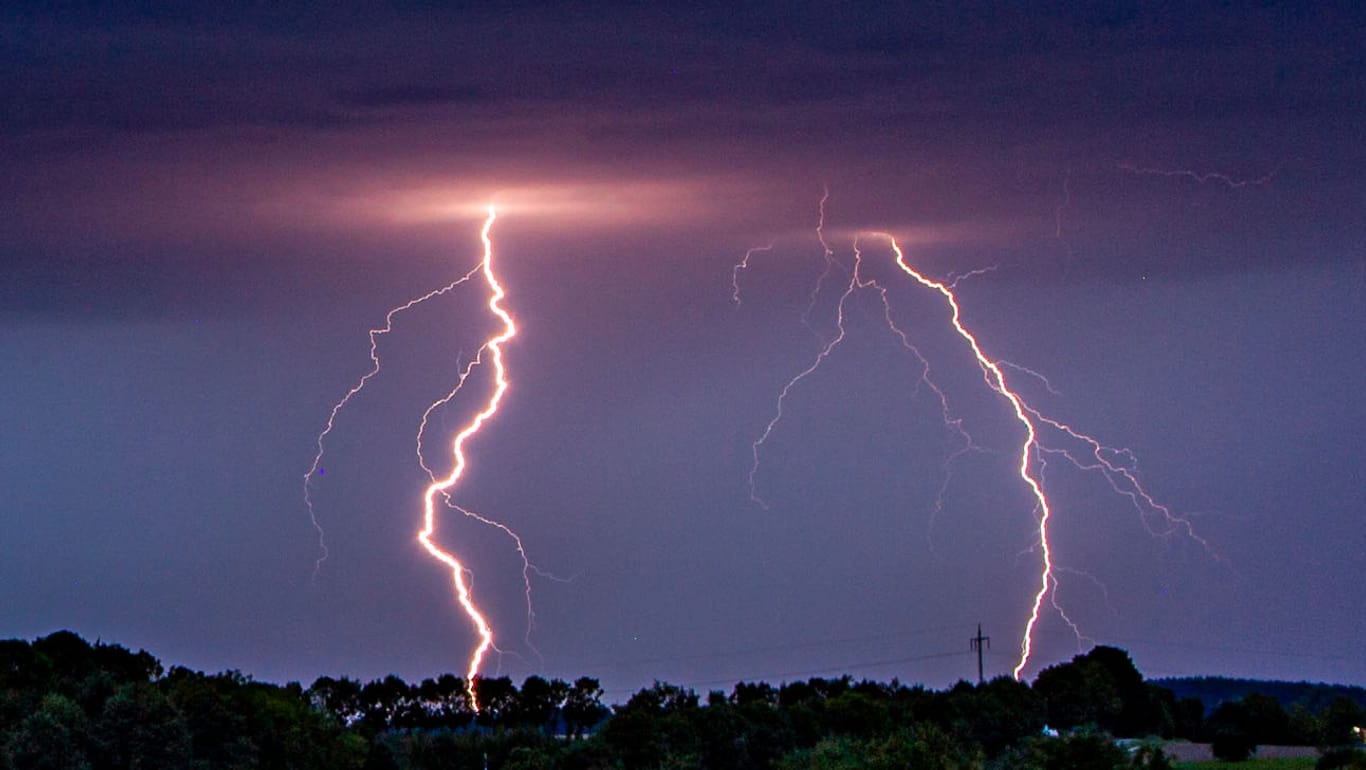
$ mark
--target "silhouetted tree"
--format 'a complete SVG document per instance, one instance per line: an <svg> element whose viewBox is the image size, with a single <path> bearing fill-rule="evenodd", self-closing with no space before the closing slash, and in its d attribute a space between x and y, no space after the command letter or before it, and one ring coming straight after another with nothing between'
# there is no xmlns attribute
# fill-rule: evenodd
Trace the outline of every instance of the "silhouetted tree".
<svg viewBox="0 0 1366 770"><path fill-rule="evenodd" d="M474 718L464 680L451 674L444 674L435 679L425 679L418 685L416 697L421 702L426 721L425 726L431 728L441 728L458 729L467 726Z"/></svg>
<svg viewBox="0 0 1366 770"><path fill-rule="evenodd" d="M1159 752L1139 752L1132 757L1106 733L1087 728L1066 733L1058 737L1035 736L1000 759L996 766L1003 770L1170 770L1170 762Z"/></svg>
<svg viewBox="0 0 1366 770"><path fill-rule="evenodd" d="M1289 717L1277 699L1256 693L1249 693L1242 700L1246 730L1257 738L1259 743L1277 745L1290 743L1290 726Z"/></svg>
<svg viewBox="0 0 1366 770"><path fill-rule="evenodd" d="M601 722L610 712L601 702L603 691L598 680L590 677L581 677L576 679L566 697L562 713L568 731L572 737L581 737L585 731Z"/></svg>
<svg viewBox="0 0 1366 770"><path fill-rule="evenodd" d="M730 698L731 702L738 706L743 706L754 703L760 703L768 705L776 705L778 701L778 691L769 684L761 682L755 683L740 682L736 684Z"/></svg>
<svg viewBox="0 0 1366 770"><path fill-rule="evenodd" d="M950 734L931 724L919 724L875 738L858 738L847 735L824 739L814 747L793 752L776 764L777 770L902 770L909 768L928 770L973 770L982 766L981 757L955 740Z"/></svg>
<svg viewBox="0 0 1366 770"><path fill-rule="evenodd" d="M696 766L699 745L693 720L699 707L697 693L657 681L653 686L636 692L624 706L618 708L602 730L603 739L614 749L628 768L658 767L670 762Z"/></svg>
<svg viewBox="0 0 1366 770"><path fill-rule="evenodd" d="M1046 702L1048 724L1059 729L1068 729L1089 723L1120 737L1137 737L1162 732L1164 720L1160 695L1146 686L1127 652L1114 647L1098 646L1087 653L1073 658L1070 662L1044 669L1035 681L1034 689ZM1171 730L1172 716L1168 714L1165 720Z"/></svg>
<svg viewBox="0 0 1366 770"><path fill-rule="evenodd" d="M1044 726L1046 710L1043 699L1026 684L1009 677L1003 676L976 687L963 682L954 687L949 696L953 717L950 722L940 724L952 727L953 732L979 745L987 756L996 756L1027 737L1038 734Z"/></svg>
<svg viewBox="0 0 1366 770"><path fill-rule="evenodd" d="M1351 744L1360 744L1360 739L1353 733L1353 728L1366 725L1366 711L1355 701L1345 696L1338 696L1333 699L1320 715L1323 745L1328 746L1341 746Z"/></svg>
<svg viewBox="0 0 1366 770"><path fill-rule="evenodd" d="M359 723L364 730L372 734L393 727L403 726L404 718L411 715L410 705L413 700L408 684L401 678L391 674L382 679L369 682L362 687L359 696L359 704L362 712Z"/></svg>
<svg viewBox="0 0 1366 770"><path fill-rule="evenodd" d="M487 677L477 677L474 681L474 687L480 710L476 717L477 724L486 727L502 726L507 715L516 708L518 692L515 686L508 677L491 678Z"/></svg>
<svg viewBox="0 0 1366 770"><path fill-rule="evenodd" d="M526 678L508 716L508 720L513 724L543 731L552 730L570 690L568 684L560 680L547 680L539 676L532 675Z"/></svg>
<svg viewBox="0 0 1366 770"><path fill-rule="evenodd" d="M124 685L105 702L93 732L95 767L100 768L137 768L147 770L184 768L191 764L192 752L191 736L187 725L165 695L149 682L131 682Z"/></svg>
<svg viewBox="0 0 1366 770"><path fill-rule="evenodd" d="M310 701L317 707L333 714L346 726L358 722L364 713L361 697L362 686L360 682L344 677L339 679L323 676L315 680L308 690Z"/></svg>
<svg viewBox="0 0 1366 770"><path fill-rule="evenodd" d="M1256 749L1257 739L1251 728L1252 720L1247 707L1243 701L1222 703L1205 722L1206 734L1215 758L1235 762L1246 760Z"/></svg>
<svg viewBox="0 0 1366 770"><path fill-rule="evenodd" d="M71 699L58 693L49 693L41 699L37 710L21 721L7 742L7 752L15 768L26 770L90 770L91 766L88 756L89 740L87 721L79 706Z"/></svg>

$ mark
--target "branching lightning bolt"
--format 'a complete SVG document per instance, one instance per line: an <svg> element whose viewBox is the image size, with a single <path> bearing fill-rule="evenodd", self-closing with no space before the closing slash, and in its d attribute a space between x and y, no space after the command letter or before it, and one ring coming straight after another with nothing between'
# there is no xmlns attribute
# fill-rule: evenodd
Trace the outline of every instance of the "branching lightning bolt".
<svg viewBox="0 0 1366 770"><path fill-rule="evenodd" d="M759 469L761 449L783 417L784 405L790 393L797 384L817 370L845 337L844 318L845 306L848 299L860 285L859 280L858 261L837 306L837 335L822 347L811 364L787 382L782 388L777 399L775 413L766 425L760 436L752 443L752 464L748 479L751 500L767 510L769 505L757 494L756 477Z"/></svg>
<svg viewBox="0 0 1366 770"><path fill-rule="evenodd" d="M477 712L479 708L475 688L475 680L484 656L494 646L494 635L490 624L474 602L466 569L454 555L437 545L433 538L436 530L436 496L445 496L460 480L468 464L464 445L496 414L509 385L501 347L515 336L517 329L514 319L501 305L505 292L493 269L493 247L490 233L496 218L496 210L491 205L480 235L485 251L479 268L489 288L488 308L502 323L502 330L488 339L462 373L460 380L453 392L429 407L427 414L435 407L448 401L458 391L473 368L482 364L487 353L493 369L494 389L484 407L456 434L451 443L454 465L446 477L433 480L424 493L423 524L417 539L428 553L451 569L457 601L476 629L480 640L471 654L467 667L466 681L472 707ZM481 521L498 526L514 537L520 548L520 540L507 527L478 516Z"/></svg>
<svg viewBox="0 0 1366 770"><path fill-rule="evenodd" d="M527 624L524 642L533 653L540 655L530 638L535 626L535 614L532 596L531 574L557 582L571 582L539 568L532 562L518 533L506 525L455 503L448 488L440 491L447 506L476 522L498 529L511 539L522 563L521 572L525 599ZM462 370L454 388L444 397L434 402L424 411L417 434L416 449L419 465L427 474L432 483L437 483L438 479L435 471L427 464L423 452L423 439L431 414L449 402L459 393L477 361L472 361Z"/></svg>
<svg viewBox="0 0 1366 770"><path fill-rule="evenodd" d="M951 308L951 322L957 334L967 342L983 372L987 385L1006 400L1027 434L1020 450L1019 475L1034 496L1038 515L1038 540L1042 553L1042 566L1039 583L1022 639L1020 657L1012 673L1018 679L1029 662L1033 646L1033 631L1039 620L1043 603L1046 597L1063 620L1081 638L1086 638L1056 600L1057 573L1048 536L1052 507L1043 488L1041 471L1031 471L1031 459L1039 456L1039 452L1057 452L1081 469L1100 471L1116 492L1128 497L1139 511L1141 519L1151 533L1165 535L1178 531L1209 550L1209 544L1197 534L1189 521L1173 514L1168 507L1158 502L1143 486L1133 470L1133 454L1127 450L1110 448L1091 436L1041 413L1008 386L1003 369L1004 364L987 356L976 337L962 324L960 307L951 287L926 277L907 263L902 249L892 236L886 236L891 244L897 266L922 285L940 293ZM1066 450L1051 449L1041 444L1036 421L1088 446L1091 460L1081 460ZM1167 530L1159 533L1148 523L1151 512L1160 515L1166 523ZM1111 457L1128 459L1128 463L1119 462Z"/></svg>
<svg viewBox="0 0 1366 770"><path fill-rule="evenodd" d="M904 252L894 238L887 234L898 267L922 285L939 293L951 309L951 323L955 331L969 346L989 387L1007 400L1016 418L1025 430L1025 440L1021 443L1018 473L1034 498L1037 512L1039 544L1042 551L1042 567L1039 582L1022 639L1020 658L1011 674L1018 679L1029 661L1033 646L1033 631L1038 622L1043 603L1055 582L1053 567L1052 548L1048 538L1048 528L1052 514L1052 508L1039 479L1031 470L1031 462L1037 443L1037 431L1030 417L1030 410L1020 396L1008 387L1002 367L984 353L976 337L962 324L960 307L952 289L947 285L927 277L906 263Z"/></svg>
<svg viewBox="0 0 1366 770"><path fill-rule="evenodd" d="M425 551L451 569L457 603L474 626L479 640L469 659L466 674L467 689L474 711L479 709L475 691L475 680L484 657L490 649L496 650L492 626L474 602L468 570L453 554L439 546L434 539L436 528L436 496L440 495L448 506L475 521L498 529L511 538L522 561L522 576L526 594L528 643L534 620L531 598L531 573L559 581L530 562L520 536L508 526L453 502L451 492L462 477L468 464L464 445L496 414L509 385L503 354L503 345L513 338L517 331L514 319L501 305L505 292L494 271L491 231L496 218L496 209L490 205L481 232L483 255L480 263L455 281L389 310L383 325L369 331L371 369L362 376L332 408L325 427L316 440L317 449L312 464L304 477L304 497L314 527L318 534L320 555L315 563L314 577L328 554L324 533L316 513L311 494L312 477L323 474L322 461L325 439L333 431L338 414L380 372L379 337L393 332L395 316L420 304L445 294L481 274L489 290L488 309L501 323L501 329L481 345L475 356L462 367L455 386L450 392L427 407L422 416L417 435L417 460L432 482L425 490L422 526L417 539ZM439 478L423 457L422 440L433 412L451 401L461 390L474 370L486 362L492 362L494 390L482 408L453 438L451 447L454 463L448 475Z"/></svg>
<svg viewBox="0 0 1366 770"><path fill-rule="evenodd" d="M820 349L811 364L785 383L776 399L775 412L751 446L752 462L748 480L751 500L767 510L768 504L758 495L756 478L760 467L761 450L783 417L786 400L794 388L803 380L815 373L846 337L845 316L847 301L859 290L870 290L876 292L882 307L884 321L903 348L917 360L921 370L913 395L918 395L921 384L929 388L937 398L945 425L956 435L961 443L949 455L944 464L944 477L931 514L931 524L943 506L942 500L952 479L952 468L955 461L965 453L979 449L965 429L960 418L955 417L950 410L947 397L931 377L930 363L910 340L909 335L894 322L886 288L873 279L863 277L861 268L863 256L856 240L854 247L854 266L836 307L836 335ZM818 236L828 255L833 255L818 226ZM822 198L821 225L825 222ZM987 271L974 271L965 277Z"/></svg>
<svg viewBox="0 0 1366 770"><path fill-rule="evenodd" d="M372 363L371 369L363 375L331 409L325 426L316 439L316 451L311 465L303 477L303 494L312 525L317 533L319 553L314 565L313 576L315 580L329 553L326 543L325 534L315 509L311 494L311 487L314 477L323 473L321 464L324 453L324 441L333 430L338 413L361 392L369 381L380 372L381 362L378 353L379 338L392 332L395 316L427 301L443 295L472 278L479 269L478 265L461 277L442 287L391 309L386 313L384 325L369 330L369 356Z"/></svg>
<svg viewBox="0 0 1366 770"><path fill-rule="evenodd" d="M987 271L979 270L941 281L930 278L910 265L900 244L888 233L867 234L888 241L897 269L925 288L937 293L949 308L952 330L970 349L987 386L1007 403L1023 432L1015 471L1033 500L1040 568L1021 642L1019 657L1011 673L1018 679L1029 665L1034 649L1034 636L1046 603L1078 638L1079 643L1088 639L1057 598L1060 572L1077 572L1057 565L1049 535L1055 509L1045 490L1043 476L1047 455L1059 455L1080 470L1101 472L1114 491L1130 499L1148 531L1156 536L1184 535L1210 550L1209 544L1196 533L1192 524L1155 499L1139 481L1135 456L1126 449L1109 447L1087 434L1038 410L1009 384L1007 369L1035 378L1054 396L1059 393L1045 377L1032 369L988 356L975 334L964 323L955 288L960 280ZM944 498L951 480L953 461L968 451L980 451L959 420L952 415L947 397L930 376L930 364L894 320L886 288L863 274L863 254L856 238L852 271L836 306L836 335L822 346L810 364L785 383L778 393L774 413L752 444L752 463L748 477L751 501L765 508L769 507L756 490L761 450L781 421L789 395L804 380L817 371L846 337L845 317L850 297L861 291L876 291L882 304L884 320L904 348L917 358L921 367L920 383L928 385L938 397L946 426L960 437L960 442L945 462L945 476L930 518L942 511ZM822 197L817 235L827 255L827 268L818 281L808 313L822 284L838 263L822 233L828 189ZM1049 439L1080 444L1082 449L1070 450L1045 444L1045 432ZM747 266L752 249L733 273L735 293L738 297L738 270Z"/></svg>

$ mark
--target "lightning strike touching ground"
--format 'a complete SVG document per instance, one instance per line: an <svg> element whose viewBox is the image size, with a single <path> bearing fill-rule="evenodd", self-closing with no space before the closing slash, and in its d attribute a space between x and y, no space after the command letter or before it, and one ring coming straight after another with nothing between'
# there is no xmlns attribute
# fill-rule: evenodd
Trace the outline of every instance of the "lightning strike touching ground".
<svg viewBox="0 0 1366 770"><path fill-rule="evenodd" d="M380 372L381 364L378 352L379 337L392 332L395 316L427 301L443 295L472 278L479 269L478 265L461 277L442 287L391 309L386 313L384 326L369 329L369 355L372 366L331 409L325 426L316 439L316 451L311 465L303 477L303 494L312 525L317 533L319 553L314 565L313 576L314 581L328 555L324 532L311 497L311 487L314 476L324 474L321 464L324 453L324 441L334 428L337 416L350 400L361 392L369 381Z"/></svg>
<svg viewBox="0 0 1366 770"><path fill-rule="evenodd" d="M886 236L890 242L897 266L922 285L940 293L951 310L951 323L955 331L971 348L988 386L1008 401L1017 419L1025 430L1025 438L1021 445L1018 474L1034 497L1037 511L1039 544L1042 552L1042 566L1038 588L1022 638L1020 657L1011 674L1018 680L1028 664L1033 645L1033 631L1038 622L1043 602L1055 582L1053 570L1052 548L1048 538L1048 527L1052 512L1050 504L1039 480L1031 470L1031 459L1034 455L1037 442L1037 432L1022 398L1008 387L1002 368L984 353L975 336L962 324L960 308L953 290L947 285L926 277L907 263L903 251L893 237Z"/></svg>
<svg viewBox="0 0 1366 770"><path fill-rule="evenodd" d="M379 337L393 332L395 316L422 303L441 296L482 273L489 290L488 308L502 323L501 331L483 343L473 358L462 367L455 386L450 392L427 407L422 416L416 437L418 462L432 482L425 491L423 525L418 534L419 542L426 551L451 569L458 604L474 626L479 639L467 666L466 681L472 707L479 710L473 684L484 656L491 649L496 650L492 628L473 600L467 570L456 557L436 544L433 538L436 527L435 496L440 494L448 506L475 521L498 529L511 538L521 559L527 606L528 641L534 621L531 600L531 573L557 580L531 563L519 535L506 525L455 504L451 498L451 491L466 470L465 443L496 413L508 386L501 346L517 334L514 318L499 305L505 294L494 273L491 229L496 218L496 210L490 205L481 232L483 255L480 263L455 281L389 310L384 325L369 331L371 368L332 408L325 427L317 439L317 451L309 470L304 477L304 496L313 525L318 534L321 555L315 563L314 577L328 555L324 535L311 498L311 486L314 475L323 475L322 461L325 440L334 428L337 415L380 372ZM485 355L491 361L494 375L494 391L482 409L457 433L452 442L453 468L447 476L439 478L423 457L422 440L432 413L455 398L473 372L485 362Z"/></svg>
<svg viewBox="0 0 1366 770"><path fill-rule="evenodd" d="M1034 636L1046 604L1081 642L1089 640L1058 599L1059 574L1065 569L1055 564L1050 532L1055 507L1045 491L1043 475L1047 455L1058 455L1080 470L1103 474L1113 491L1131 500L1145 528L1155 536L1183 535L1211 551L1208 543L1197 535L1190 521L1178 516L1152 496L1139 481L1135 456L1126 449L1111 447L1030 405L1007 381L1007 368L1038 380L1050 395L1060 395L1047 378L1032 369L988 356L974 333L964 324L955 289L960 280L988 271L974 271L942 281L930 278L910 265L900 244L888 233L870 233L866 236L887 240L897 268L922 286L939 294L950 310L950 325L971 351L988 388L1005 400L1023 432L1015 471L1033 499L1036 538L1034 546L1040 554L1040 567L1012 676L1020 679L1034 652ZM942 512L955 460L967 452L980 450L950 409L949 399L930 377L930 364L894 320L886 288L863 274L864 255L857 238L853 246L854 260L849 279L836 305L836 335L822 346L808 366L786 382L778 394L774 413L752 445L752 463L748 477L751 501L765 508L769 507L756 490L761 450L781 421L789 395L804 380L817 371L846 337L845 315L850 297L861 291L877 292L888 328L920 363L921 374L916 393L923 382L938 397L945 426L957 437L957 445L944 463L945 475L931 513L931 528L936 515ZM839 265L822 233L828 189L822 197L817 235L827 255L827 271L820 276L822 282L831 271L830 265ZM1052 442L1071 443L1073 448L1053 446ZM1106 594L1104 586L1087 573L1079 573L1097 583ZM820 290L819 280L811 303Z"/></svg>
<svg viewBox="0 0 1366 770"><path fill-rule="evenodd" d="M1038 519L1038 542L1042 555L1042 566L1038 586L1021 642L1020 657L1011 674L1018 679L1028 664L1033 650L1033 632L1039 621L1043 603L1046 597L1060 617L1081 640L1086 638L1058 602L1056 596L1057 579L1049 533L1053 509L1043 487L1041 470L1032 470L1032 458L1042 465L1041 452L1059 453L1079 469L1100 471L1116 492L1130 498L1139 510L1142 521L1152 534L1168 535L1178 531L1209 549L1208 543L1196 534L1190 522L1173 514L1168 507L1156 501L1140 483L1133 469L1133 455L1126 450L1107 447L1094 438L1039 412L1008 386L1003 368L1010 365L987 357L976 337L962 323L961 310L951 286L930 279L909 265L901 248L891 236L887 235L898 267L922 285L939 292L951 309L951 323L955 331L970 347L989 387L1008 401L1016 418L1025 430L1025 439L1021 445L1018 473L1034 497ZM1089 448L1093 461L1082 461L1068 451L1053 449L1042 444L1036 421L1052 428ZM1166 531L1155 531L1148 520L1155 514L1161 516L1167 527Z"/></svg>
<svg viewBox="0 0 1366 770"><path fill-rule="evenodd" d="M531 574L557 582L567 583L571 581L541 569L531 561L519 534L506 525L453 502L450 489L440 491L447 506L472 520L499 530L511 539L522 562L522 578L526 609L526 630L523 641L534 654L540 655L530 638L535 626L535 617ZM461 372L456 385L447 395L431 404L422 415L416 439L416 451L419 464L433 484L438 481L435 471L426 462L423 451L423 439L430 417L434 411L448 403L460 392L476 361L472 361Z"/></svg>
<svg viewBox="0 0 1366 770"><path fill-rule="evenodd" d="M475 680L484 656L491 649L495 649L492 628L473 600L466 568L454 555L438 546L433 539L436 528L436 495L445 495L455 486L463 475L468 463L464 449L466 442L480 430L496 413L509 386L501 347L516 335L516 325L512 316L499 304L506 295L493 270L493 248L490 233L496 218L496 210L491 204L481 234L484 251L480 269L489 287L488 309L502 322L502 330L487 340L464 371L454 391L428 410L449 400L461 387L470 371L483 363L485 354L489 356L493 369L494 389L484 407L456 434L451 443L454 465L446 477L433 480L424 493L423 525L418 534L419 542L428 553L451 569L457 601L475 627L480 640L470 657L467 668L466 683L473 711L478 712L479 707L475 690ZM499 526L511 535L511 530L479 516L482 521ZM513 535L519 546L521 540Z"/></svg>

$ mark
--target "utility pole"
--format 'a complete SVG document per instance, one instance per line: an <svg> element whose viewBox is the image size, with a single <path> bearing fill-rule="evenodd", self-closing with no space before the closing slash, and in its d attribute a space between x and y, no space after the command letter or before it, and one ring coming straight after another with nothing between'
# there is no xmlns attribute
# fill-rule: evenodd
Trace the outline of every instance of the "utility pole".
<svg viewBox="0 0 1366 770"><path fill-rule="evenodd" d="M984 648L989 650L990 642L990 637L983 637L981 625L979 622L976 636L970 639L970 649L976 651L978 664L979 684L984 684L984 675L983 652Z"/></svg>

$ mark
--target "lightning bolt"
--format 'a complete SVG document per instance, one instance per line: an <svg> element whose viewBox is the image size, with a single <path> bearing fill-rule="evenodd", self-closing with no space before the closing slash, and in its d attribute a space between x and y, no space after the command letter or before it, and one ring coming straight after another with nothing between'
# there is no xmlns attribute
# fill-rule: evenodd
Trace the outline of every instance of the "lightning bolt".
<svg viewBox="0 0 1366 770"><path fill-rule="evenodd" d="M1059 573L1071 571L1056 565L1050 535L1055 509L1045 489L1043 478L1046 455L1058 455L1080 470L1102 473L1115 492L1130 499L1147 531L1156 536L1182 535L1195 541L1211 553L1209 544L1197 534L1190 521L1178 516L1147 491L1138 477L1136 458L1128 449L1111 447L1067 423L1042 413L1013 388L1006 372L1010 370L1039 380L1050 394L1059 394L1046 377L1032 369L989 356L978 338L965 323L955 289L960 281L991 269L977 270L941 281L929 277L910 264L901 245L889 233L873 232L860 236L886 240L900 272L941 297L949 312L951 327L972 353L987 387L1005 401L1024 434L1019 444L1016 474L1032 496L1036 525L1036 546L1040 554L1040 567L1012 676L1020 679L1034 652L1034 634L1047 605L1081 641L1088 639L1058 599ZM942 510L955 459L970 451L981 451L950 409L948 397L932 380L930 364L894 320L886 287L864 276L862 251L858 237L853 244L854 263L836 307L836 334L819 349L811 363L782 385L773 414L752 444L752 462L748 477L751 500L762 507L769 507L756 488L762 449L783 418L789 396L801 382L816 372L846 337L845 319L850 297L861 291L876 293L882 305L884 322L906 350L918 360L922 373L915 387L928 386L939 400L945 424L959 439L946 461L944 479L931 512L931 523ZM822 196L817 234L829 260L822 281L839 265L823 234L825 204L829 190ZM1073 442L1074 449L1061 448L1046 441ZM740 263L746 267L753 250Z"/></svg>
<svg viewBox="0 0 1366 770"><path fill-rule="evenodd" d="M1237 189L1252 186L1263 186L1271 183L1279 169L1274 169L1270 172L1260 177L1255 178L1239 179L1223 173L1215 172L1201 172L1185 169L1164 169L1139 167L1131 163L1121 163L1117 167L1124 172L1138 176L1159 176L1173 178L1186 178L1201 183L1215 182L1221 183L1232 189Z"/></svg>
<svg viewBox="0 0 1366 770"><path fill-rule="evenodd" d="M468 518L481 524L495 528L511 539L522 563L521 571L526 609L526 629L524 641L528 648L539 657L540 653L530 639L536 623L533 599L532 574L557 582L568 583L570 579L563 578L542 569L532 562L518 533L506 525L455 503L449 489L440 491L447 506ZM423 438L431 415L439 408L450 402L462 389L476 362L472 361L462 370L455 386L447 395L431 404L423 413L417 434L416 451L419 464L432 483L437 483L438 479L435 471L427 464L423 451ZM494 647L495 651L503 652Z"/></svg>
<svg viewBox="0 0 1366 770"><path fill-rule="evenodd" d="M323 475L322 461L325 441L334 428L338 415L380 371L379 338L392 332L397 315L443 295L481 274L489 290L488 309L501 323L501 330L482 343L475 356L462 367L453 390L427 407L420 421L416 442L418 461L432 483L425 489L422 525L417 538L425 551L451 569L457 603L474 626L479 640L470 656L466 676L467 689L474 711L479 708L475 692L475 680L484 657L490 649L497 651L491 626L473 599L468 569L451 553L436 544L436 495L440 495L448 506L475 521L498 529L511 538L522 560L522 576L526 594L528 647L534 619L531 597L531 574L561 580L537 568L529 559L521 537L508 526L455 503L450 495L468 466L465 445L497 411L509 385L501 347L516 335L515 319L500 305L506 294L494 271L491 231L496 218L496 209L490 205L480 234L484 252L479 264L452 282L387 311L383 325L369 330L371 367L331 409L325 426L317 438L314 459L304 478L304 499L318 537L320 554L314 565L314 579L328 554L323 528L317 516L311 492L314 477ZM480 411L454 436L451 446L454 462L450 473L440 478L423 457L423 438L432 412L449 403L462 390L470 375L487 361L492 363L494 390Z"/></svg>
<svg viewBox="0 0 1366 770"><path fill-rule="evenodd" d="M1030 417L1031 411L1020 396L1008 386L1002 367L985 353L977 339L962 323L961 310L955 294L950 286L927 277L908 264L902 249L891 235L880 234L889 241L898 268L923 286L940 294L951 310L951 324L958 335L967 343L983 373L986 384L1008 402L1017 420L1025 430L1025 437L1020 446L1018 474L1034 498L1038 519L1038 534L1042 557L1039 587L1034 597L1022 639L1020 657L1011 675L1018 679L1029 661L1033 647L1033 631L1038 622L1043 603L1055 583L1052 548L1048 535L1052 507L1038 477L1030 468L1037 444L1037 431Z"/></svg>
<svg viewBox="0 0 1366 770"><path fill-rule="evenodd" d="M952 479L952 468L958 458L971 451L980 451L958 417L951 412L946 394L932 379L930 363L911 341L907 333L894 322L886 288L873 279L864 277L862 273L863 255L857 240L854 244L854 265L836 308L836 335L823 345L809 365L786 382L780 390L772 416L751 446L752 462L748 477L750 500L764 509L768 509L768 504L757 492L757 477L760 468L762 448L782 420L787 399L800 382L815 373L846 337L845 316L847 302L857 292L861 290L876 292L882 308L884 320L889 330L905 350L915 358L921 370L912 395L918 396L922 385L928 388L938 400L945 426L956 435L959 444L948 456L945 462L943 479L931 515L931 526L938 513L942 512L944 496ZM824 203L829 194L827 190L822 200L820 224L817 229L818 237L831 262L838 264L833 258L833 251L823 237ZM969 272L963 278L989 271L989 269Z"/></svg>
<svg viewBox="0 0 1366 770"><path fill-rule="evenodd" d="M319 555L314 564L313 577L314 581L329 555L324 531L316 511L311 492L314 477L325 474L321 464L324 454L324 441L334 429L337 416L348 403L362 391L368 382L381 371L381 362L378 353L379 338L392 332L395 317L411 308L445 294L471 279L478 270L478 265L461 277L444 286L390 309L385 316L383 325L369 330L369 357L372 363L371 369L362 376L331 409L324 428L316 438L316 450L312 463L303 476L303 495L312 525L317 535Z"/></svg>
<svg viewBox="0 0 1366 770"><path fill-rule="evenodd" d="M1141 519L1151 533L1165 535L1178 531L1210 551L1209 543L1197 535L1189 521L1176 515L1166 506L1158 502L1143 486L1135 473L1132 452L1108 447L1093 437L1044 414L1029 404L1008 384L1004 368L1015 368L1041 378L1033 371L991 358L985 353L978 339L963 323L961 308L951 286L929 278L908 264L903 250L891 235L880 234L889 241L898 268L923 286L940 294L951 310L951 326L968 345L981 369L987 386L1007 401L1016 419L1026 433L1019 452L1018 475L1035 499L1038 541L1041 552L1041 567L1038 586L1022 638L1020 656L1011 674L1018 679L1028 665L1033 649L1033 632L1039 621L1045 598L1080 640L1086 638L1056 599L1057 575L1049 533L1053 507L1043 487L1041 452L1059 453L1078 468L1102 473L1116 492L1129 498L1139 510ZM1082 460L1070 452L1045 446L1040 442L1040 423L1088 447L1090 460ZM1155 531L1148 521L1152 514L1160 515L1168 526L1164 532Z"/></svg>
<svg viewBox="0 0 1366 770"><path fill-rule="evenodd" d="M468 465L464 445L496 414L509 386L503 355L503 345L515 337L517 329L513 317L501 305L505 292L493 269L493 246L490 234L496 218L496 210L491 204L481 232L484 255L479 268L489 289L488 310L502 322L501 330L487 340L463 372L454 390L428 408L422 423L432 410L449 401L460 389L471 371L482 364L486 354L492 364L494 388L486 403L451 440L451 452L454 458L452 469L444 478L434 478L424 492L423 525L418 534L418 540L427 553L450 568L458 603L475 628L479 641L469 658L466 676L467 689L473 711L479 710L475 688L475 679L485 654L494 647L494 635L490 624L474 602L466 568L456 556L440 547L433 539L436 531L436 497L445 496L457 485ZM500 528L514 537L521 551L521 541L509 528L461 509L467 515Z"/></svg>
<svg viewBox="0 0 1366 770"><path fill-rule="evenodd" d="M760 435L752 444L752 463L748 478L751 501L767 510L769 505L758 495L756 481L760 465L761 450L784 415L784 407L789 395L796 385L816 371L845 337L844 318L846 301L860 285L859 264L856 256L855 268L850 277L850 281L841 295L837 307L837 335L822 347L811 364L788 381L781 389L776 402L775 412Z"/></svg>

